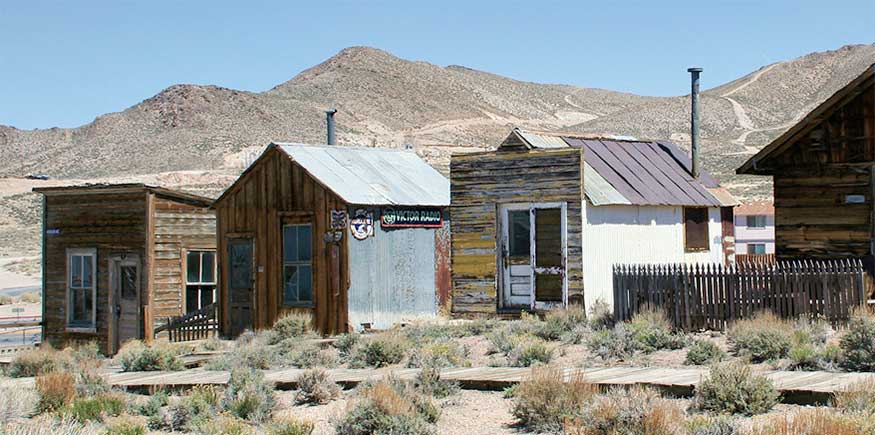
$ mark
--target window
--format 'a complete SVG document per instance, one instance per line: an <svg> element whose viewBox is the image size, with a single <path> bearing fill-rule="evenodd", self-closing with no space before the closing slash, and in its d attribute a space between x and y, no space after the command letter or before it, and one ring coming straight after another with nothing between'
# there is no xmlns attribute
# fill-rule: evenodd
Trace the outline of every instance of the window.
<svg viewBox="0 0 875 435"><path fill-rule="evenodd" d="M509 235L509 256L514 257L530 257L530 214L529 210L509 210L508 215L510 228Z"/></svg>
<svg viewBox="0 0 875 435"><path fill-rule="evenodd" d="M68 273L67 292L67 323L69 329L95 329L96 315L95 307L96 303L96 249L72 249L67 251L67 269Z"/></svg>
<svg viewBox="0 0 875 435"><path fill-rule="evenodd" d="M292 224L283 226L283 305L302 306L311 305L313 301L312 280L312 229L310 224Z"/></svg>
<svg viewBox="0 0 875 435"><path fill-rule="evenodd" d="M748 243L747 246L747 253L750 254L766 254L766 245L762 243Z"/></svg>
<svg viewBox="0 0 875 435"><path fill-rule="evenodd" d="M683 210L684 218L685 246L685 250L689 252L696 251L707 251L709 247L708 216L708 209L699 207L694 208L690 207Z"/></svg>
<svg viewBox="0 0 875 435"><path fill-rule="evenodd" d="M216 276L215 251L188 251L186 255L186 281L185 312L191 312L205 307L216 302Z"/></svg>
<svg viewBox="0 0 875 435"><path fill-rule="evenodd" d="M748 215L746 218L747 228L766 228L766 215Z"/></svg>

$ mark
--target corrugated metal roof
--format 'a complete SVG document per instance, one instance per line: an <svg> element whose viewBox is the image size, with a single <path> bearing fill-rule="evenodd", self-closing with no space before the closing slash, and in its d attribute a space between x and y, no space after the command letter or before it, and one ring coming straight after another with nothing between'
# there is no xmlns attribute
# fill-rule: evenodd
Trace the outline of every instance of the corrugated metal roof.
<svg viewBox="0 0 875 435"><path fill-rule="evenodd" d="M439 206L447 206L450 202L450 190L449 181L415 154L414 152L381 148L370 148L335 146L321 146L286 143L274 144L327 188L336 194L349 204L366 205Z"/></svg>
<svg viewBox="0 0 875 435"><path fill-rule="evenodd" d="M515 130L533 148L560 148L556 139L561 140L567 147L584 148L584 189L587 199L594 205L662 205L685 206L731 206L737 203L730 193L721 187L711 175L702 171L698 180L691 176L691 159L676 145L669 142L637 141L614 138L594 138L561 134L552 135Z"/></svg>

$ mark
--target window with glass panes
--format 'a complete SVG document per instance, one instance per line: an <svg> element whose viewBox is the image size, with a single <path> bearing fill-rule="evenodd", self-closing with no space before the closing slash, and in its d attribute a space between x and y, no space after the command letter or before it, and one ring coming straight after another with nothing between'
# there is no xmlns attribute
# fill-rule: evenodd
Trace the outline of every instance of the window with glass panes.
<svg viewBox="0 0 875 435"><path fill-rule="evenodd" d="M312 276L312 224L289 224L283 226L283 304L289 306L305 306L312 305L313 301Z"/></svg>
<svg viewBox="0 0 875 435"><path fill-rule="evenodd" d="M216 274L215 251L201 250L203 251L188 251L186 257L186 286L185 311L189 312L198 310L216 302Z"/></svg>
<svg viewBox="0 0 875 435"><path fill-rule="evenodd" d="M68 312L67 319L68 327L77 328L93 328L95 324L95 310L96 288L95 278L96 274L96 249L76 249L68 251L67 256L68 282L68 299L67 304Z"/></svg>

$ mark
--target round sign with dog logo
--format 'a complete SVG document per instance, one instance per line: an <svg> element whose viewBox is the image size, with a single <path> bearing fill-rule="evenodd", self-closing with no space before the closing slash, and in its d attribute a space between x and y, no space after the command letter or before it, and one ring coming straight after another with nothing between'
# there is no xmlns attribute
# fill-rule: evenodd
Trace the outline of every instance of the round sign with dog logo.
<svg viewBox="0 0 875 435"><path fill-rule="evenodd" d="M350 230L354 238L358 240L363 240L372 235L374 230L374 225L372 213L370 211L363 209L357 209L349 221L350 223Z"/></svg>

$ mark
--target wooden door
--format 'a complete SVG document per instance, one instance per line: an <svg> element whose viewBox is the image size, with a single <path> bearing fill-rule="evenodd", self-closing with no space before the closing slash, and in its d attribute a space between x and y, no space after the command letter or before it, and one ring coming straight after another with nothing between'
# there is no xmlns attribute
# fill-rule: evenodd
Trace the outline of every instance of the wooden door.
<svg viewBox="0 0 875 435"><path fill-rule="evenodd" d="M237 336L244 331L253 329L254 274L253 253L253 239L231 239L228 243L228 256L229 296L230 332L232 336Z"/></svg>
<svg viewBox="0 0 875 435"><path fill-rule="evenodd" d="M534 293L532 303L532 307L537 310L564 306L566 289L566 267L565 260L566 256L565 233L566 229L565 216L565 207L546 206L533 208L531 215L532 241L532 262L534 275L533 279Z"/></svg>
<svg viewBox="0 0 875 435"><path fill-rule="evenodd" d="M125 342L141 338L140 329L141 322L140 313L141 266L139 255L132 253L115 254L111 258L110 274L111 284L111 304L110 311L113 315L111 323L112 333L112 349L113 353L117 352Z"/></svg>
<svg viewBox="0 0 875 435"><path fill-rule="evenodd" d="M502 289L501 308L509 309L530 307L532 297L532 276L530 222L530 208L526 205L505 205L500 208L501 220L501 242L500 259L502 282Z"/></svg>

